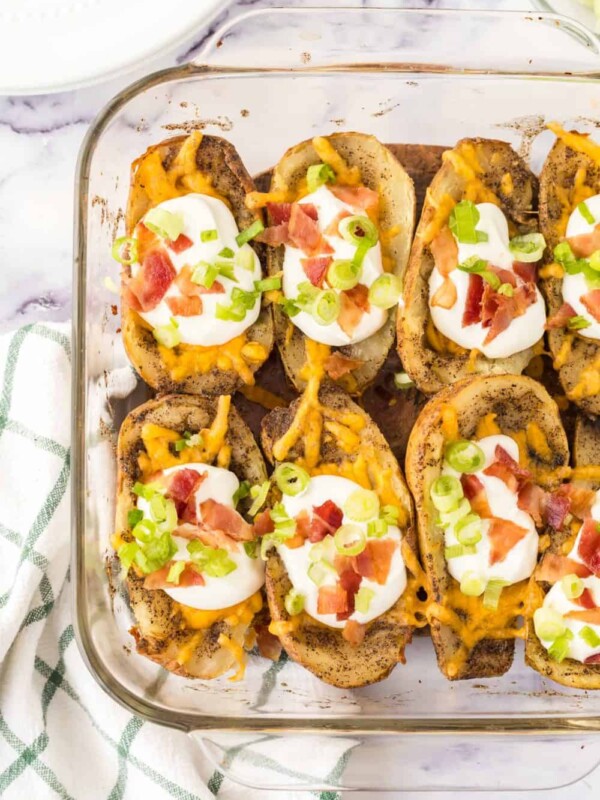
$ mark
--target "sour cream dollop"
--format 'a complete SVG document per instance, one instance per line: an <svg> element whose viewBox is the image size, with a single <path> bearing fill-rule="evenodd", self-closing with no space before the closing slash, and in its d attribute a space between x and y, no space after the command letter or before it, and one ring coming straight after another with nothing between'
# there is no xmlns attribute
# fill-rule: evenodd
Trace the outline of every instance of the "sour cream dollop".
<svg viewBox="0 0 600 800"><path fill-rule="evenodd" d="M176 282L171 283L164 297L154 309L139 314L153 328L169 325L172 318L176 320L182 343L207 346L223 344L240 335L255 322L260 313L261 299L259 294L253 308L248 310L241 321L218 319L215 314L217 305L230 306L233 288L237 288L250 292L255 290L254 281L259 281L262 277L260 261L248 243L239 248L235 240L239 231L231 211L222 200L208 195L192 193L159 203L156 208L181 216L183 223L182 233L192 241L192 246L177 254L167 243L167 252L177 274L187 265L193 269L202 262L211 264L224 259L218 255L225 248L232 250L235 256L231 261L235 281L220 274L217 279L225 291L221 293L205 293L201 294L202 312L194 316L184 316L174 315L166 301L168 297L182 297ZM247 250L253 266L252 271L236 264L235 255L241 250ZM209 241L202 241L201 232L217 230L217 237ZM140 264L133 264L131 268L134 278L140 268Z"/></svg>
<svg viewBox="0 0 600 800"><path fill-rule="evenodd" d="M228 551L228 555L236 565L236 569L222 577L214 577L203 573L204 585L198 586L164 588L165 592L175 601L193 608L203 610L220 610L239 603L248 598L261 588L264 583L264 562L259 558L250 558L246 553L242 543L239 543L237 552ZM202 518L200 506L205 500L211 499L226 506L234 507L233 496L240 485L238 478L229 470L201 463L190 463L183 465L178 465L164 470L164 475L169 475L181 469L192 469L206 476L195 493L197 517L200 522ZM173 557L174 561L180 560L189 561L190 557L187 547L189 540L174 534L173 538L178 548ZM144 512L145 517L150 518L149 504L144 498L138 497L137 507Z"/></svg>
<svg viewBox="0 0 600 800"><path fill-rule="evenodd" d="M579 334L587 338L600 339L600 323L591 314L582 302L581 297L591 291L586 281L583 273L571 274L565 272L562 282L562 293L564 302L570 304L577 315L581 316L590 323L588 327L578 330ZM568 238L592 232L600 222L600 194L587 199L585 203L594 219L593 224L585 219L578 207L571 214L567 225L566 234Z"/></svg>
<svg viewBox="0 0 600 800"><path fill-rule="evenodd" d="M309 312L301 311L292 317L292 321L306 336L318 342L333 346L342 346L362 341L377 332L387 320L388 311L370 304L369 310L363 313L359 323L350 337L342 328L337 321L321 326ZM333 253L327 253L335 260L352 260L357 247L336 234L324 233L341 212L345 211L352 215L365 216L364 210L353 207L337 198L326 186L322 185L314 192L301 199L298 203L314 205L318 213L318 224L324 238L333 249ZM302 266L302 260L308 258L301 249L286 244L283 268L283 291L286 298L293 299L300 295L299 285L308 281L308 277ZM365 255L359 282L368 288L384 273L382 261L381 246L378 241Z"/></svg>
<svg viewBox="0 0 600 800"><path fill-rule="evenodd" d="M359 623L368 623L385 612L393 606L405 590L407 581L406 570L400 547L402 536L400 529L393 525L389 525L386 535L382 539L388 539L398 544L392 556L389 573L384 586L367 578L362 579L360 586L374 592L367 612L354 611L349 618ZM342 629L347 621L337 619L335 614L319 614L317 610L319 588L309 577L308 572L312 562L309 554L314 545L306 539L303 546L292 549L281 543L277 549L295 590L304 597L304 610L312 617L330 627ZM283 495L282 502L289 517L296 518L303 510L312 515L314 507L319 507L328 500L332 501L342 510L350 495L361 487L351 480L337 476L316 476L311 478L304 492L296 496ZM366 535L369 520L360 523L350 519L344 512L342 524L351 523L360 527ZM322 585L335 585L339 576L333 572Z"/></svg>
<svg viewBox="0 0 600 800"><path fill-rule="evenodd" d="M452 270L450 277L456 288L457 299L452 308L447 309L431 304L432 297L445 280L435 266L429 279L429 308L434 325L442 334L460 346L470 350L476 349L488 358L505 358L531 347L543 336L546 319L545 305L539 289L535 289L536 299L526 310L524 314L511 320L510 324L489 343L483 344L490 328L484 328L480 321L463 327L462 319L466 304L469 285L469 274L459 269ZM491 203L481 203L476 205L480 218L476 229L488 234L488 241L465 245L457 240L459 265L474 256L494 266L513 272L513 262L515 258L509 249L509 232L506 217L498 207ZM523 282L517 277L517 284Z"/></svg>

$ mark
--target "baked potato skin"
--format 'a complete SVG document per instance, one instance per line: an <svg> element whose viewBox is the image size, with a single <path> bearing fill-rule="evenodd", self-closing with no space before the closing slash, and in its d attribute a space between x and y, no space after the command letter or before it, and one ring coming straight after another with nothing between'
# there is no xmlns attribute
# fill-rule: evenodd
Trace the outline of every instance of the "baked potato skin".
<svg viewBox="0 0 600 800"><path fill-rule="evenodd" d="M397 340L398 351L404 368L420 390L426 394L434 394L447 386L472 374L521 374L533 356L533 347L503 359L489 359L480 354L473 365L469 365L469 354L441 354L432 349L426 339L425 332L430 315L428 302L429 296L429 278L434 266L426 234L436 215L436 205L446 194L457 202L464 198L467 181L455 169L451 162L446 158L431 184L425 200L412 247L404 284L404 310L398 317ZM507 142L475 138L460 140L453 152L465 147L474 147L482 172L480 177L485 187L493 192L499 200L501 209L519 233L531 232L536 228L534 212L538 188L537 179ZM513 189L507 194L502 178L508 173L511 177Z"/></svg>
<svg viewBox="0 0 600 800"><path fill-rule="evenodd" d="M234 370L221 370L215 367L203 374L197 373L178 381L172 379L160 356L158 347L150 329L143 322L137 313L122 304L122 332L125 348L131 363L147 384L159 392L177 392L215 395L232 393L243 384L239 376ZM254 189L254 184L232 144L219 137L203 135L196 153L195 165L197 170L211 177L214 189L229 201L234 218L241 231L258 219L262 220L261 211L249 211L245 205L245 195ZM138 175L138 167L142 160L151 153L158 152L166 169L172 163L187 137L179 135L152 146L132 165L131 182L125 221L127 235L131 235L136 225L152 205L148 194ZM247 331L248 340L260 343L268 353L273 347L273 326L270 308L264 306L256 321ZM259 256L264 269L264 247L250 242ZM250 366L254 373L260 364ZM125 267L125 274L129 275L129 268ZM188 190L182 189L184 195Z"/></svg>
<svg viewBox="0 0 600 800"><path fill-rule="evenodd" d="M325 682L341 688L354 688L377 682L387 677L397 663L404 660L404 648L411 641L412 629L401 623L398 617L400 600L392 608L368 625L363 642L355 647L344 639L340 630L330 628L313 619L308 614L302 614L299 625L292 631L279 635L280 639L289 656ZM416 552L416 536L412 515L412 501L397 463L379 430L362 409L353 402L343 390L332 384L322 386L319 397L322 404L336 409L362 414L367 422L361 433L361 441L376 448L382 468L393 470L394 490L409 514L409 522L404 535L409 546ZM285 595L291 586L284 564L273 549L266 564L266 591L272 619L278 622L287 622L290 618L284 606ZM262 433L262 446L268 460L273 463L273 445L291 425L299 400L287 408L278 408L267 415L263 422ZM335 441L322 442L322 462L339 463L348 459L348 455L339 448ZM292 450L287 459L292 460L301 454Z"/></svg>
<svg viewBox="0 0 600 800"><path fill-rule="evenodd" d="M143 587L143 579L130 570L126 578L131 608L137 625L132 632L136 640L138 652L150 658L172 672L187 676L207 679L222 674L236 664L232 654L217 642L221 632L243 646L248 625L243 623L232 626L221 620L206 629L194 630L187 628L178 604L162 590L148 590ZM181 432L196 432L210 425L216 413L217 399L194 396L168 395L159 399L151 400L131 412L124 421L119 435L117 457L118 466L116 522L115 531L125 540L132 539L126 517L137 501L132 487L141 476L137 457L144 449L140 434L145 423L151 423ZM225 441L232 448L230 468L239 478L259 483L267 479L265 464L257 444L233 405L229 412L229 426ZM183 646L187 648L189 655L183 666L175 659Z"/></svg>
<svg viewBox="0 0 600 800"><path fill-rule="evenodd" d="M575 183L575 176L579 170L585 170L586 184L594 188L596 193L600 192L600 166L585 154L574 151L559 139L555 143L547 157L540 176L539 209L539 227L547 242L547 263L553 263L552 251L565 234L565 218L560 196L570 197ZM565 364L558 369L559 378L567 396L574 389L583 370L600 356L600 343L575 333L570 354ZM549 316L557 312L562 305L562 279L549 276L540 280L540 287L545 297ZM582 410L591 415L600 414L600 393L589 397L571 398ZM548 340L552 357L556 358L568 334L564 328L548 331Z"/></svg>
<svg viewBox="0 0 600 800"><path fill-rule="evenodd" d="M429 497L429 488L442 469L445 442L441 426L441 413L445 405L450 404L456 409L461 437L469 438L475 435L477 424L485 414L496 413L496 421L504 433L520 431L528 421L536 421L546 435L553 455L553 463L543 465L550 470L568 463L568 446L555 403L541 385L532 379L522 376L500 375L465 379L443 390L427 403L414 425L408 444L405 471L417 511L420 550L424 566L430 581L433 601L442 604L454 579L449 575L444 555L444 533L435 523L436 513ZM441 671L451 680L490 677L503 674L510 668L514 653L514 640L484 638L473 648L456 673L448 668L461 651L461 639L451 628L434 619L431 624L431 633ZM468 624L468 614L461 612L462 620Z"/></svg>
<svg viewBox="0 0 600 800"><path fill-rule="evenodd" d="M532 619L530 615L526 620L527 634L525 649L526 663L545 677L560 684L576 689L600 689L600 665L586 665L571 659L566 659L560 663L550 658L547 651L536 636ZM600 428L597 422L579 414L576 423L573 451L573 459L575 466L600 465ZM549 551L558 554L564 554L563 548L570 538L570 532L560 532L553 536ZM543 596L550 588L550 584L537 582L532 578L531 589L535 599L543 600ZM597 491L600 487L600 482L586 481L578 481L577 485Z"/></svg>
<svg viewBox="0 0 600 800"><path fill-rule="evenodd" d="M359 166L364 186L379 191L381 197L380 230L388 231L398 225L398 233L389 239L387 248L394 265L394 273L402 278L406 269L414 227L416 203L413 181L393 154L373 136L351 132L339 132L325 137L350 167ZM362 342L347 346L332 348L332 352L340 352L347 357L361 360L365 363L352 371L352 382L342 381L351 394L359 394L373 381L393 343L395 326L395 311L391 310L385 325L376 333ZM305 381L299 376L306 359L304 334L294 326L292 336L288 334L289 319L276 303L273 308L275 338L288 378L299 392L305 388ZM271 191L287 187L294 194L300 180L305 178L308 167L321 161L309 139L289 149L273 170L271 181ZM268 273L273 276L282 270L285 250L284 246L268 249L267 260Z"/></svg>

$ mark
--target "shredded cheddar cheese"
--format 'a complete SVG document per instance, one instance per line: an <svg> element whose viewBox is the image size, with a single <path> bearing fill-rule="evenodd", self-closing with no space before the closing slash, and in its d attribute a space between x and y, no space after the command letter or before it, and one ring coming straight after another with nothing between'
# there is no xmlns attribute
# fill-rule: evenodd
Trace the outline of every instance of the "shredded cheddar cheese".
<svg viewBox="0 0 600 800"><path fill-rule="evenodd" d="M172 349L159 345L159 354L173 380L180 381L195 374L205 374L215 367L222 371L235 371L247 385L254 385L254 374L250 365L262 364L268 356L267 350L260 343L248 341L245 333L221 345L207 346L181 344Z"/></svg>
<svg viewBox="0 0 600 800"><path fill-rule="evenodd" d="M600 167L600 146L590 139L588 134L584 134L575 132L567 132L557 122L550 122L547 126L566 146L575 151L583 154L589 157L596 166Z"/></svg>
<svg viewBox="0 0 600 800"><path fill-rule="evenodd" d="M285 187L267 192L252 191L247 194L245 198L245 205L250 210L257 210L263 208L270 203L281 203L290 202L291 196L286 186Z"/></svg>
<svg viewBox="0 0 600 800"><path fill-rule="evenodd" d="M448 220L449 216L457 202L452 196L446 193L442 195L439 199L434 196L429 186L426 191L425 203L433 208L433 215L422 235L422 239L425 244L429 244L446 224Z"/></svg>
<svg viewBox="0 0 600 800"><path fill-rule="evenodd" d="M450 442L458 440L460 437L458 422L458 418L456 408L449 403L443 403L441 410L441 428L443 437L446 442Z"/></svg>
<svg viewBox="0 0 600 800"><path fill-rule="evenodd" d="M465 181L464 195L463 199L469 200L474 203L488 202L500 206L500 201L494 192L485 185L480 176L483 172L477 153L477 146L471 142L462 142L455 149L444 152L442 160L451 164L457 175Z"/></svg>
<svg viewBox="0 0 600 800"><path fill-rule="evenodd" d="M488 413L478 421L476 432L476 438L481 439L488 436L501 434L501 430L499 426L496 422L496 413Z"/></svg>
<svg viewBox="0 0 600 800"><path fill-rule="evenodd" d="M513 193L514 189L514 185L512 176L510 172L507 172L503 174L500 185L501 190L504 195L509 196Z"/></svg>
<svg viewBox="0 0 600 800"><path fill-rule="evenodd" d="M566 394L570 400L576 400L594 396L600 393L600 355L598 355L591 363L582 370L578 377L577 384Z"/></svg>
<svg viewBox="0 0 600 800"><path fill-rule="evenodd" d="M271 410L275 408L287 406L287 402L281 397L262 387L254 385L250 386L245 386L241 388L240 393L244 395L247 399L262 406L267 409Z"/></svg>
<svg viewBox="0 0 600 800"><path fill-rule="evenodd" d="M245 654L242 645L227 636L223 633L220 633L217 641L220 646L231 652L238 665L236 672L228 679L231 681L238 681L244 678L246 665Z"/></svg>
<svg viewBox="0 0 600 800"><path fill-rule="evenodd" d="M469 373L474 373L476 370L476 365L477 359L481 352L475 348L469 352L469 356L466 367L466 371Z"/></svg>
<svg viewBox="0 0 600 800"><path fill-rule="evenodd" d="M539 269L539 277L543 279L551 278L562 279L565 273L563 268L559 263L553 262Z"/></svg>
<svg viewBox="0 0 600 800"><path fill-rule="evenodd" d="M330 166L333 170L339 183L351 186L355 186L361 184L361 176L360 169L356 166L349 167L342 157L333 146L328 138L319 136L312 139L312 144L317 154L321 161Z"/></svg>
<svg viewBox="0 0 600 800"><path fill-rule="evenodd" d="M566 364L570 356L575 334L569 333L564 336L563 341L557 354L553 362L554 369L559 370Z"/></svg>
<svg viewBox="0 0 600 800"><path fill-rule="evenodd" d="M550 462L552 458L552 452L547 437L536 422L529 422L526 428L526 439L528 447L538 456L546 462Z"/></svg>
<svg viewBox="0 0 600 800"><path fill-rule="evenodd" d="M425 336L427 343L431 349L440 354L462 355L466 355L468 351L445 336L436 328L430 315L428 315L427 323L425 331Z"/></svg>

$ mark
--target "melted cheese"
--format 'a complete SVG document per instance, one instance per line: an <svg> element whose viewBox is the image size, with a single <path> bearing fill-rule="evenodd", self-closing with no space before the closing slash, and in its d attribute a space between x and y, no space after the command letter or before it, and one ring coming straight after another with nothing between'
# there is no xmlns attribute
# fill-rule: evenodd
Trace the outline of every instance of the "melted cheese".
<svg viewBox="0 0 600 800"><path fill-rule="evenodd" d="M489 202L500 206L500 201L494 192L487 187L480 177L484 171L480 164L477 152L477 146L470 142L462 142L455 148L444 153L442 157L444 162L449 162L455 170L456 174L464 180L466 184L464 190L463 199L476 203Z"/></svg>
<svg viewBox="0 0 600 800"><path fill-rule="evenodd" d="M268 356L267 351L260 343L248 341L245 333L223 344L206 347L181 344L172 349L161 346L158 347L160 356L173 380L180 381L195 374L205 374L215 367L222 371L235 371L247 385L254 385L254 374L250 365L262 364Z"/></svg>
<svg viewBox="0 0 600 800"><path fill-rule="evenodd" d="M514 190L514 186L513 179L511 173L507 172L503 174L501 181L500 186L502 193L508 196L512 194Z"/></svg>
<svg viewBox="0 0 600 800"><path fill-rule="evenodd" d="M552 452L545 434L536 422L531 422L527 424L526 431L526 440L529 448L543 460L549 462L552 458Z"/></svg>
<svg viewBox="0 0 600 800"><path fill-rule="evenodd" d="M559 370L566 364L570 356L575 335L572 333L568 333L564 337L558 353L554 359L553 363L554 369Z"/></svg>
<svg viewBox="0 0 600 800"><path fill-rule="evenodd" d="M458 422L458 418L456 408L449 403L444 403L441 408L440 417L441 415L441 429L443 437L446 442L451 442L459 439L460 437Z"/></svg>
<svg viewBox="0 0 600 800"><path fill-rule="evenodd" d="M554 262L542 267L539 271L539 277L543 279L551 278L562 279L565 274L563 267L559 264Z"/></svg>
<svg viewBox="0 0 600 800"><path fill-rule="evenodd" d="M570 400L577 400L582 398L595 396L600 393L600 354L592 362L581 371L578 377L577 382L573 389L566 394Z"/></svg>
<svg viewBox="0 0 600 800"><path fill-rule="evenodd" d="M287 400L262 387L253 385L251 386L245 386L241 388L240 393L244 395L249 401L256 403L269 410L280 407L287 407Z"/></svg>
<svg viewBox="0 0 600 800"><path fill-rule="evenodd" d="M428 315L427 323L425 333L426 340L431 349L440 354L465 355L468 351L445 336L436 328L430 315Z"/></svg>
<svg viewBox="0 0 600 800"><path fill-rule="evenodd" d="M557 122L551 122L547 126L566 146L575 151L583 154L589 157L596 166L600 167L600 146L590 139L588 134L583 134L575 132L566 132Z"/></svg>
<svg viewBox="0 0 600 800"><path fill-rule="evenodd" d="M422 239L425 244L429 244L447 223L449 216L457 202L450 194L443 194L438 200L428 186L426 193L425 204L433 208L433 215L422 235Z"/></svg>
<svg viewBox="0 0 600 800"><path fill-rule="evenodd" d="M489 436L501 434L501 430L496 421L496 413L488 413L482 418L478 422L476 430L476 438L479 439Z"/></svg>
<svg viewBox="0 0 600 800"><path fill-rule="evenodd" d="M217 641L219 645L230 652L236 661L238 666L236 672L228 679L231 681L238 681L244 678L246 665L245 654L242 645L221 633L219 636Z"/></svg>
<svg viewBox="0 0 600 800"><path fill-rule="evenodd" d="M250 210L257 210L263 208L270 203L283 203L291 201L291 193L287 187L273 190L266 192L262 192L254 191L250 192L246 195L245 202L246 207Z"/></svg>
<svg viewBox="0 0 600 800"><path fill-rule="evenodd" d="M313 137L312 144L320 160L332 168L336 175L338 182L350 186L355 186L361 184L361 176L360 169L356 166L349 167L341 156L326 137Z"/></svg>
<svg viewBox="0 0 600 800"><path fill-rule="evenodd" d="M476 370L476 365L477 359L481 354L479 350L474 348L470 351L468 360L466 366L466 373L474 373Z"/></svg>
<svg viewBox="0 0 600 800"><path fill-rule="evenodd" d="M224 620L231 626L241 623L249 624L256 613L262 609L263 604L261 592L259 591L247 599L235 605L223 609L211 610L201 610L177 603L176 607L181 614L184 623L181 627L197 630L203 630L209 628L216 622Z"/></svg>

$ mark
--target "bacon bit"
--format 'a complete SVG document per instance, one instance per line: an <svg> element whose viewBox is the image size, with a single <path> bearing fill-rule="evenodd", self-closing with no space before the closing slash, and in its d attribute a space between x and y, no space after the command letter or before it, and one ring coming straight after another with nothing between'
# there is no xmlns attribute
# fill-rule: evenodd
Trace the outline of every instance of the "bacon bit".
<svg viewBox="0 0 600 800"><path fill-rule="evenodd" d="M306 211L304 206L295 202L291 207L290 219L288 225L289 239L293 245L301 249L306 255L311 256L333 253L333 249L323 237L316 221Z"/></svg>
<svg viewBox="0 0 600 800"><path fill-rule="evenodd" d="M190 565L186 565L179 578L179 584L170 583L166 580L171 566L174 562L170 561L167 565L145 577L144 584L144 588L148 590L155 590L167 588L186 588L192 586L199 586L205 584L203 576L199 573Z"/></svg>
<svg viewBox="0 0 600 800"><path fill-rule="evenodd" d="M318 257L305 258L301 259L301 264L304 272L312 285L321 288L329 267L333 260L331 256L316 256Z"/></svg>
<svg viewBox="0 0 600 800"><path fill-rule="evenodd" d="M138 256L139 263L142 263L149 252L161 248L162 243L157 234L151 231L141 222L135 227L135 237L137 242Z"/></svg>
<svg viewBox="0 0 600 800"><path fill-rule="evenodd" d="M313 543L321 541L327 534L333 534L341 526L343 518L343 512L332 500L328 500L318 507L313 507L313 516L309 526L308 538Z"/></svg>
<svg viewBox="0 0 600 800"><path fill-rule="evenodd" d="M472 474L461 474L461 484L466 498L469 502L474 513L484 518L488 518L492 517L492 513L488 503L484 487L479 478Z"/></svg>
<svg viewBox="0 0 600 800"><path fill-rule="evenodd" d="M192 495L189 499L183 511L179 517L179 519L185 523L196 525L198 521L197 516L197 506L195 496L196 495Z"/></svg>
<svg viewBox="0 0 600 800"><path fill-rule="evenodd" d="M584 521L581 531L577 553L584 563L595 576L600 577L600 532L598 529L598 523L593 518L589 518Z"/></svg>
<svg viewBox="0 0 600 800"><path fill-rule="evenodd" d="M355 610L355 595L359 588L362 581L362 576L358 574L351 567L340 573L340 584L346 593L347 595L347 611L337 615L337 619L340 621L348 618Z"/></svg>
<svg viewBox="0 0 600 800"><path fill-rule="evenodd" d="M178 254L190 248L193 244L192 240L182 233L178 237L175 241L167 241L168 247L176 253Z"/></svg>
<svg viewBox="0 0 600 800"><path fill-rule="evenodd" d="M600 322L600 289L594 289L579 298L587 310L593 317L596 321Z"/></svg>
<svg viewBox="0 0 600 800"><path fill-rule="evenodd" d="M300 202L303 212L315 221L318 221L318 210L314 204L308 203Z"/></svg>
<svg viewBox="0 0 600 800"><path fill-rule="evenodd" d="M567 483L562 485L556 490L558 494L567 496L571 503L570 511L576 517L582 520L591 514L591 508L595 501L595 493L593 490L579 487L571 483Z"/></svg>
<svg viewBox="0 0 600 800"><path fill-rule="evenodd" d="M236 510L229 506L224 505L212 499L208 499L201 503L200 508L202 524L210 529L215 530L222 531L228 536L237 541L249 541L254 538L253 529Z"/></svg>
<svg viewBox="0 0 600 800"><path fill-rule="evenodd" d="M453 307L457 300L457 292L456 287L450 277L447 277L435 292L430 301L430 306L437 306L442 308L449 309Z"/></svg>
<svg viewBox="0 0 600 800"><path fill-rule="evenodd" d="M562 578L570 574L574 574L582 578L587 577L591 574L589 569L585 565L571 559L566 556L560 555L554 553L546 552L543 557L541 564L537 567L536 576L536 580L551 583L555 583Z"/></svg>
<svg viewBox="0 0 600 800"><path fill-rule="evenodd" d="M585 609L580 611L572 610L567 612L564 616L568 618L594 625L600 625L600 607L594 607L589 609Z"/></svg>
<svg viewBox="0 0 600 800"><path fill-rule="evenodd" d="M537 265L534 263L528 263L516 261L513 264L513 269L516 275L522 279L526 283L537 283Z"/></svg>
<svg viewBox="0 0 600 800"><path fill-rule="evenodd" d="M145 257L138 273L134 278L127 279L126 283L127 293L127 301L134 309L145 312L153 310L161 301L175 278L176 272L167 253L160 250L155 250L148 253Z"/></svg>
<svg viewBox="0 0 600 800"><path fill-rule="evenodd" d="M200 315L202 312L203 307L201 298L195 295L190 297L178 296L167 297L166 302L170 310L174 316L190 317Z"/></svg>
<svg viewBox="0 0 600 800"><path fill-rule="evenodd" d="M231 552L239 552L238 542L227 535L224 531L216 529L212 530L201 524L182 523L174 531L174 535L184 538L191 541L196 540L200 541L205 545L217 549L224 549Z"/></svg>
<svg viewBox="0 0 600 800"><path fill-rule="evenodd" d="M309 514L306 510L302 510L295 519L296 523L296 533L300 535L305 539L309 538L310 534L310 526L311 522Z"/></svg>
<svg viewBox="0 0 600 800"><path fill-rule="evenodd" d="M531 479L531 473L527 469L520 466L501 445L497 445L494 452L496 459L509 467L518 478L527 479Z"/></svg>
<svg viewBox="0 0 600 800"><path fill-rule="evenodd" d="M206 294L220 294L226 292L220 281L215 281L209 289L199 284L194 283L191 279L193 271L189 265L185 265L176 276L175 283L181 293L186 297L199 296Z"/></svg>
<svg viewBox="0 0 600 800"><path fill-rule="evenodd" d="M430 249L438 272L445 278L458 266L458 246L451 232L449 227L444 227L433 240L430 245Z"/></svg>
<svg viewBox="0 0 600 800"><path fill-rule="evenodd" d="M537 526L541 526L543 521L543 517L546 501L546 492L539 486L531 481L526 481L519 490L518 497L518 508L524 511L530 515Z"/></svg>
<svg viewBox="0 0 600 800"><path fill-rule="evenodd" d="M580 596L574 600L575 603L582 606L583 608L588 609L596 608L596 603L593 595L590 589L586 586Z"/></svg>
<svg viewBox="0 0 600 800"><path fill-rule="evenodd" d="M334 351L325 361L325 369L327 373L332 380L337 380L344 375L347 374L360 367L365 363L362 359L352 358L344 355L338 351Z"/></svg>
<svg viewBox="0 0 600 800"><path fill-rule="evenodd" d="M267 203L266 207L269 216L269 220L272 226L278 226L285 222L289 222L291 211L291 203Z"/></svg>
<svg viewBox="0 0 600 800"><path fill-rule="evenodd" d="M491 545L490 552L490 566L502 561L506 558L508 554L516 545L520 541L528 534L528 530L519 526L508 520L497 518L491 518L488 533Z"/></svg>
<svg viewBox="0 0 600 800"><path fill-rule="evenodd" d="M484 289L484 282L480 275L474 274L470 274L465 306L462 319L462 326L465 327L475 323L481 322L482 312L482 301Z"/></svg>
<svg viewBox="0 0 600 800"><path fill-rule="evenodd" d="M515 289L512 297L500 294L492 289L490 285L485 284L482 305L482 326L490 328L483 344L488 344L492 341L502 332L508 328L512 320L524 314L529 305L533 304L536 299L535 285L531 284L524 284Z"/></svg>
<svg viewBox="0 0 600 800"><path fill-rule="evenodd" d="M339 223L344 219L352 215L347 210L343 209L336 216L331 222L328 227L324 230L324 234L328 236L340 236L339 229Z"/></svg>
<svg viewBox="0 0 600 800"><path fill-rule="evenodd" d="M512 271L491 265L487 268L498 277L502 284L507 283L514 288L517 286L517 282L515 274Z"/></svg>
<svg viewBox="0 0 600 800"><path fill-rule="evenodd" d="M270 632L267 625L254 625L254 629L256 633L256 641L259 652L262 657L277 662L282 652L282 646L280 640Z"/></svg>
<svg viewBox="0 0 600 800"><path fill-rule="evenodd" d="M556 313L547 318L545 329L548 330L562 328L566 326L571 318L576 315L576 312L571 305L567 303L563 303Z"/></svg>
<svg viewBox="0 0 600 800"><path fill-rule="evenodd" d="M387 579L389 572L392 558L397 546L396 541L389 539L383 539L381 540L368 540L365 549L358 555L354 557L354 568L357 573L363 577L373 580L379 584L384 585Z"/></svg>
<svg viewBox="0 0 600 800"><path fill-rule="evenodd" d="M379 207L379 196L377 192L364 186L355 187L342 186L338 185L329 187L330 191L341 201L355 208L359 208L369 213L377 214Z"/></svg>
<svg viewBox="0 0 600 800"><path fill-rule="evenodd" d="M350 338L359 324L364 312L355 302L350 294L346 291L341 291L340 296L341 308L337 320L340 327Z"/></svg>
<svg viewBox="0 0 600 800"><path fill-rule="evenodd" d="M368 297L369 293L367 286L359 282L356 286L348 290L344 290L343 294L344 294L359 308L367 314L370 310L370 305Z"/></svg>
<svg viewBox="0 0 600 800"><path fill-rule="evenodd" d="M570 510L571 503L569 498L563 495L555 493L547 493L544 511L547 524L556 530L560 530L563 526L566 518Z"/></svg>
<svg viewBox="0 0 600 800"><path fill-rule="evenodd" d="M585 658L583 663L587 665L590 664L599 664L600 662L600 653L599 653L588 656L586 659Z"/></svg>
<svg viewBox="0 0 600 800"><path fill-rule="evenodd" d="M347 593L339 583L334 586L323 586L319 587L317 602L317 613L322 614L344 614L347 610Z"/></svg>
<svg viewBox="0 0 600 800"><path fill-rule="evenodd" d="M514 473L509 466L498 461L495 461L482 471L487 476L495 477L503 481L512 492L516 492L518 488L519 482Z"/></svg>
<svg viewBox="0 0 600 800"><path fill-rule="evenodd" d="M270 510L266 509L259 513L254 519L253 530L255 536L262 536L266 534L274 532L274 523L271 517Z"/></svg>
<svg viewBox="0 0 600 800"><path fill-rule="evenodd" d="M354 620L347 620L347 621L342 631L342 637L352 645L357 646L361 644L364 638L366 630L366 626Z"/></svg>
<svg viewBox="0 0 600 800"><path fill-rule="evenodd" d="M572 237L567 238L567 241L571 247L575 256L579 258L587 258L600 248L600 224L597 224L592 232Z"/></svg>
<svg viewBox="0 0 600 800"><path fill-rule="evenodd" d="M206 479L206 473L200 473L194 469L184 468L162 478L167 488L167 495L175 504L177 510L178 518L182 516L190 499L192 499L201 483Z"/></svg>

